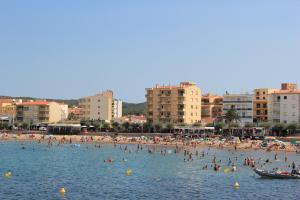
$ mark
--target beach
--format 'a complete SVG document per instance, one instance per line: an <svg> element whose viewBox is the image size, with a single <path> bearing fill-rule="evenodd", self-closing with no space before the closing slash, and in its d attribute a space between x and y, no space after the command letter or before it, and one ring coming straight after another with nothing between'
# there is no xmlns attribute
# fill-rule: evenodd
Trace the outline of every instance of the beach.
<svg viewBox="0 0 300 200"><path fill-rule="evenodd" d="M90 144L90 143L109 144L132 144L165 146L176 147L192 148L201 147L209 147L221 149L252 150L278 151L289 152L295 152L299 151L298 147L288 142L270 142L266 147L262 147L262 140L248 140L250 139L239 141L241 140L228 140L216 138L196 139L176 139L170 136L163 137L155 136L154 137L140 136L132 137L134 136L124 136L120 135L114 137L107 135L48 135L33 133L35 134L14 134L2 133L0 136L1 141L2 140L33 141L41 143L64 144L72 143L74 144L78 143L79 144L85 143Z"/></svg>

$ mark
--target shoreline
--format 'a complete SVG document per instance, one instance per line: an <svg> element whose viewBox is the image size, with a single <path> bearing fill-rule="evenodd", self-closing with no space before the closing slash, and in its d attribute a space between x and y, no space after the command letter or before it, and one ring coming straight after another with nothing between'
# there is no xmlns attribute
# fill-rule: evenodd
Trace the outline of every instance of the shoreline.
<svg viewBox="0 0 300 200"><path fill-rule="evenodd" d="M110 136L101 136L79 135L55 135L31 134L14 134L0 133L0 141L28 141L42 143L48 143L69 144L98 144L135 145L158 146L162 147L183 148L189 149L201 147L212 148L222 150L231 150L248 151L246 150L258 151L258 150L270 152L282 152L291 153L299 151L296 147L291 145L290 143L285 143L286 147L283 149L278 148L278 146L271 145L271 148L261 147L262 141L258 140L251 140L243 141L240 143L226 142L222 142L219 140L197 141L188 141L176 140L173 138L168 137L164 138L156 137L155 140L150 140L145 137L140 137L118 136L114 138Z"/></svg>

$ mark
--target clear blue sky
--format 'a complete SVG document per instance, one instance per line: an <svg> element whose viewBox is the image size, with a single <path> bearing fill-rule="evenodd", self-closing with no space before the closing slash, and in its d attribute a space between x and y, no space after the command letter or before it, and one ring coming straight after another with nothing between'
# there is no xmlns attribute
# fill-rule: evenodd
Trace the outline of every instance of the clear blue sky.
<svg viewBox="0 0 300 200"><path fill-rule="evenodd" d="M257 87L269 87L278 88L281 82L300 82L300 0L225 0L214 1L190 0L94 0L58 0L54 1L28 0L1 0L0 5L0 94L4 95L61 98L77 98L111 88L115 93L116 97L129 102L139 102L144 101L145 88L157 84L175 84L181 81L194 81L206 92L218 93L251 91Z"/></svg>

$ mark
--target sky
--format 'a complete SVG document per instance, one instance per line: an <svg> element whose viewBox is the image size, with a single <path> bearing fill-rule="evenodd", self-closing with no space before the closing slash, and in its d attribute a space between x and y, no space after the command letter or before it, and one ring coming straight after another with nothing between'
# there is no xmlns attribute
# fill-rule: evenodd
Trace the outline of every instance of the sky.
<svg viewBox="0 0 300 200"><path fill-rule="evenodd" d="M254 88L279 88L282 82L291 82L300 83L300 0L294 0L217 0L105 0L55 0L51 1L29 0L1 0L0 5L0 95L21 96L29 96L43 98L58 98L69 99L92 95L108 89L113 90L115 97L127 102L145 102L145 89L160 84L177 84L182 81L192 81L197 83L204 93L213 93L221 95L227 91L231 93L252 92Z"/></svg>

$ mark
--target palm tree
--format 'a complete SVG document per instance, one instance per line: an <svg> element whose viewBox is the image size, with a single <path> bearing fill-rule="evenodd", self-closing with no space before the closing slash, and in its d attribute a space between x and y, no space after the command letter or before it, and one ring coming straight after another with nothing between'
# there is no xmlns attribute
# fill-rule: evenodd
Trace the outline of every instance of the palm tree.
<svg viewBox="0 0 300 200"><path fill-rule="evenodd" d="M225 119L228 126L228 128L230 135L232 135L232 131L231 129L234 121L235 122L236 122L240 120L240 117L236 110L232 109L230 111L229 109L225 115Z"/></svg>

